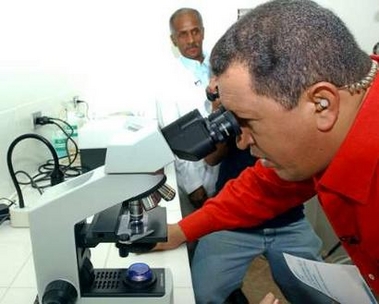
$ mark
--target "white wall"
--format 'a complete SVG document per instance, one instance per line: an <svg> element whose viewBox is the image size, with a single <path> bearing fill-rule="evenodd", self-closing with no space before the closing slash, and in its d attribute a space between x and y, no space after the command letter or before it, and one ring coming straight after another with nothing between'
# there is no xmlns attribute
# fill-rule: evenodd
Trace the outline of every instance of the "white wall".
<svg viewBox="0 0 379 304"><path fill-rule="evenodd" d="M250 8L265 1L255 0L236 0L230 1L208 0L140 0L136 1L118 0L68 0L64 1L52 0L1 0L0 5L0 20L1 36L0 61L0 197L9 196L14 190L9 178L5 161L7 149L10 143L17 135L31 131L30 113L36 110L42 110L45 115L54 115L60 111L62 102L66 102L76 95L90 104L90 113L98 115L118 111L144 112L153 98L151 88L153 84L156 62L172 55L168 27L169 16L175 9L185 6L197 8L203 14L206 31L205 44L208 50L237 17L237 8ZM322 4L331 8L344 20L355 35L359 43L366 52L371 52L373 46L379 39L379 5L377 0L317 0ZM23 147L15 161L19 164L32 156L38 161L37 144L29 144L27 148ZM160 75L164 78L164 71L158 71Z"/></svg>
<svg viewBox="0 0 379 304"><path fill-rule="evenodd" d="M118 0L101 1L91 0L69 0L65 1L43 0L4 0L0 6L0 25L2 29L8 29L4 33L2 60L14 62L18 65L35 65L63 72L76 82L76 87L82 91L81 97L89 101L93 106L92 110L98 112L120 110L126 110L151 98L151 73L154 68L154 63L162 57L171 56L168 28L168 18L175 9L184 6L196 7L203 13L206 30L206 45L209 49L230 24L236 20L238 8L246 8L265 2L257 0L220 1L214 0L159 0L132 1ZM319 2L333 9L344 19L355 34L362 47L369 53L379 38L376 34L379 29L379 6L376 0L355 1L351 0L319 0Z"/></svg>

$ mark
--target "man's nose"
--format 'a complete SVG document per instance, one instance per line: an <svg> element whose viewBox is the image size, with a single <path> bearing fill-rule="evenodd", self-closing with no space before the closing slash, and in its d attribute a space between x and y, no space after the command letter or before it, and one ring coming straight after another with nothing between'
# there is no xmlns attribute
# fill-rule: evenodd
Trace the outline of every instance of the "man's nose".
<svg viewBox="0 0 379 304"><path fill-rule="evenodd" d="M189 33L187 37L187 42L188 44L192 44L195 40L195 38L193 34L191 33Z"/></svg>

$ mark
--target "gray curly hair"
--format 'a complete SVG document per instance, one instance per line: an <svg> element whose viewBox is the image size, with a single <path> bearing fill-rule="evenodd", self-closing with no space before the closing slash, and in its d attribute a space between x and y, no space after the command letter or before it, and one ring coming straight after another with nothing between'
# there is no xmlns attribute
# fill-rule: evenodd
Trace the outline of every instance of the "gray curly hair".
<svg viewBox="0 0 379 304"><path fill-rule="evenodd" d="M251 78L252 89L259 95L263 95L274 99L288 109L296 107L301 94L308 87L320 81L326 81L332 83L338 87L357 82L366 76L371 66L371 60L367 53L362 51L342 20L329 10L309 0L275 0L264 3L247 13L226 31L213 48L210 60L213 74L217 76L225 72L230 65L235 62L241 63L247 67Z"/></svg>

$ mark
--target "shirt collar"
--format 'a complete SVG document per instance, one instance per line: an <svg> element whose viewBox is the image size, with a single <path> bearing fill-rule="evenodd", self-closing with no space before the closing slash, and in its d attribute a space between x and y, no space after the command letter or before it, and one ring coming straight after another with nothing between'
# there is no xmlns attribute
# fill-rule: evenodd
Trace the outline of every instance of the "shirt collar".
<svg viewBox="0 0 379 304"><path fill-rule="evenodd" d="M333 160L319 180L319 184L361 203L366 203L368 198L371 185L375 173L378 169L379 161L379 76L377 74L371 87L365 98L354 123L347 136Z"/></svg>
<svg viewBox="0 0 379 304"><path fill-rule="evenodd" d="M209 58L208 54L205 53L203 54L204 58L203 62L201 64L198 60L194 60L183 56L180 53L179 58L183 65L187 68L198 68L205 65L206 66L208 67L209 65Z"/></svg>
<svg viewBox="0 0 379 304"><path fill-rule="evenodd" d="M187 69L194 75L196 79L195 83L197 84L195 85L201 85L205 87L208 85L210 72L209 63L209 58L208 54L204 53L204 59L202 63L196 60L190 59L180 55L179 59L186 69Z"/></svg>

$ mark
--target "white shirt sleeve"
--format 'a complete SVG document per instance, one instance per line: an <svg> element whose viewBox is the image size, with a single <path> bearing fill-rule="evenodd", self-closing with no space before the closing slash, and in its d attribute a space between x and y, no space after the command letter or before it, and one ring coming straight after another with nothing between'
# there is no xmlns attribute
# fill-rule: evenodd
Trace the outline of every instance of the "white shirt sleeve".
<svg viewBox="0 0 379 304"><path fill-rule="evenodd" d="M175 160L175 165L177 177L178 185L187 195L191 193L203 185L203 180L205 175L206 169L205 165L203 160L197 161L189 161L178 159Z"/></svg>

